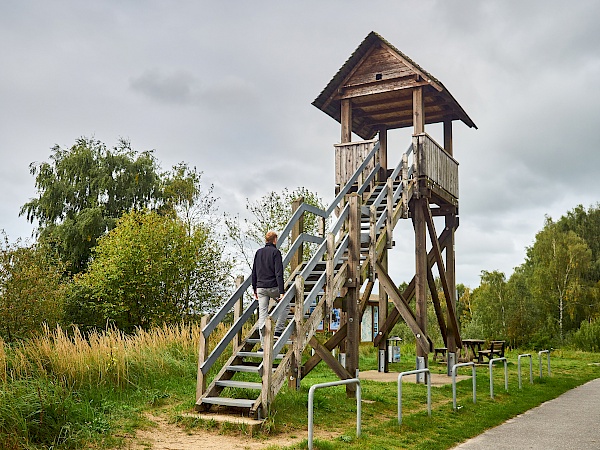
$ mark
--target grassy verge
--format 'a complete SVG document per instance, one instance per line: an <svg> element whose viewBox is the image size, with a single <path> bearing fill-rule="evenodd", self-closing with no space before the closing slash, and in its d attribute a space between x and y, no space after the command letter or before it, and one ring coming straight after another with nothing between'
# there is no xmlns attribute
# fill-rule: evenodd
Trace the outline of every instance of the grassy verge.
<svg viewBox="0 0 600 450"><path fill-rule="evenodd" d="M75 333L68 336L60 331L50 332L42 338L15 347L0 343L0 449L21 449L122 448L137 428L150 426L145 414L149 412L169 418L187 428L201 427L225 433L248 434L247 429L183 418L182 414L193 410L196 375L197 327L178 326L127 336L114 332L97 335L86 341ZM518 352L509 353L509 392L504 392L503 371L500 366L494 371L495 400L490 400L488 367L477 367L477 405L472 403L471 380L458 383L458 412L452 411L452 385L432 389L432 418L426 417L426 387L407 383L403 386L403 425L398 427L396 413L396 383L362 382L362 438L355 438L356 400L346 398L344 386L319 390L315 398L315 431L328 431L334 438L315 442L315 448L325 449L348 448L382 448L445 449L600 375L600 354L556 350L552 354L552 377L537 378L537 359L534 359L535 384L528 384L528 366L523 367L523 390L518 389L516 361ZM321 363L302 383L301 391L284 390L276 397L270 417L252 438L261 439L280 434L301 438L307 435L307 406L308 390L311 385L336 379L335 375ZM366 344L361 349L360 370L376 369L376 350ZM402 362L391 365L391 370L397 372L414 369L414 358L408 346L403 346ZM432 372L445 373L446 366L431 362ZM289 449L307 448L304 441Z"/></svg>

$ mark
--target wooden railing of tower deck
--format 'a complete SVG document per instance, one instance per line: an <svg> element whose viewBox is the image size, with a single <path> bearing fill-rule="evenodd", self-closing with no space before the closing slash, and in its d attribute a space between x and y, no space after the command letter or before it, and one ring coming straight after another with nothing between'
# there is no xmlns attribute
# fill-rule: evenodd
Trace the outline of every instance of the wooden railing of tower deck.
<svg viewBox="0 0 600 450"><path fill-rule="evenodd" d="M413 137L413 146L416 150L415 154L418 155L415 162L416 168L416 174L418 178L424 177L451 195L454 199L458 198L459 189L458 182L458 162L427 134L423 133Z"/></svg>

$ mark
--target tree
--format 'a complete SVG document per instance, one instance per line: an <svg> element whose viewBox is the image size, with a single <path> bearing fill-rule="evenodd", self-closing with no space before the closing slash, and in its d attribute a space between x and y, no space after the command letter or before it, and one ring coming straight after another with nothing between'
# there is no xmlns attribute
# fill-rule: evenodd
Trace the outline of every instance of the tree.
<svg viewBox="0 0 600 450"><path fill-rule="evenodd" d="M99 237L114 227L117 219L125 212L132 210L153 207L161 202L161 195L157 162L149 150L140 154L131 149L129 141L121 140L111 151L99 141L82 137L69 149L64 149L57 145L52 148L51 161L30 165L30 172L34 176L38 196L23 205L19 213L32 222L39 221L39 237L55 244L60 255L70 271L77 273L85 270L93 247Z"/></svg>
<svg viewBox="0 0 600 450"><path fill-rule="evenodd" d="M29 337L42 330L44 324L51 327L62 321L62 305L67 287L67 283L63 276L64 269L57 255L53 253L52 249L42 243L30 246L20 246L18 242L10 245L5 234L0 252L0 335L6 342Z"/></svg>
<svg viewBox="0 0 600 450"><path fill-rule="evenodd" d="M472 310L472 320L480 325L485 338L492 338L497 339L507 336L508 299L506 289L506 279L505 274L499 271L495 271L489 272L484 270L481 274L481 279L480 286L473 291L471 300Z"/></svg>
<svg viewBox="0 0 600 450"><path fill-rule="evenodd" d="M573 319L577 304L585 297L585 284L583 276L589 269L592 257L591 251L583 239L572 231L563 232L550 218L546 218L546 223L543 230L538 233L533 246L528 249L527 256L532 266L532 292L541 302L546 304L548 311L558 322L560 340L563 341L565 329L565 312L569 313ZM573 327L577 327L579 323L575 322Z"/></svg>
<svg viewBox="0 0 600 450"><path fill-rule="evenodd" d="M270 230L282 231L293 215L292 204L295 199L303 198L305 203L315 206L321 209L327 209L322 200L317 194L303 187L299 187L290 192L286 187L281 193L272 191L255 201L246 200L246 208L251 215L250 219L244 219L243 224L239 221L239 217L226 217L225 220L229 235L245 263L250 267L252 263L252 250L258 245L264 245L266 232ZM304 229L306 233L319 236L322 225L320 225L321 218L309 213L304 214ZM309 245L305 245L304 260L310 259L311 249ZM285 254L290 245L289 241L280 250Z"/></svg>
<svg viewBox="0 0 600 450"><path fill-rule="evenodd" d="M85 327L103 327L108 322L127 332L132 332L137 326L145 329L165 323L183 320L193 320L202 312L207 312L215 308L222 300L230 283L229 276L231 265L225 257L220 243L215 240L211 230L201 225L193 225L190 236L187 224L177 217L160 215L155 212L134 211L123 216L113 230L99 239L87 272L76 277L70 298L68 311L76 323Z"/></svg>

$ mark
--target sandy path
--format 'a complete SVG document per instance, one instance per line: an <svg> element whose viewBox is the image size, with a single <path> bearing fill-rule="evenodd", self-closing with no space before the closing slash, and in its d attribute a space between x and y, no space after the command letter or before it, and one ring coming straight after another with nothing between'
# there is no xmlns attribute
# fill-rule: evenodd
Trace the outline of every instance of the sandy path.
<svg viewBox="0 0 600 450"><path fill-rule="evenodd" d="M288 446L301 441L308 436L304 433L297 433L292 436L283 434L272 437L262 438L253 438L245 434L233 435L227 435L209 431L196 429L188 432L174 424L170 424L166 419L152 415L147 418L155 423L156 427L144 430L137 430L135 439L130 444L128 448L132 450L152 449L157 450L224 450L228 449L241 450L251 450L264 449L270 446ZM336 434L328 432L319 432L315 429L315 438L328 439L336 438Z"/></svg>

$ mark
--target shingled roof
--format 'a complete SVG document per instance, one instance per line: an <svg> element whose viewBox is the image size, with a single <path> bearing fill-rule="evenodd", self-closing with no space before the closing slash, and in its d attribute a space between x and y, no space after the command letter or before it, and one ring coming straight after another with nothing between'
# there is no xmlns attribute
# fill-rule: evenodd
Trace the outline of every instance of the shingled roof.
<svg viewBox="0 0 600 450"><path fill-rule="evenodd" d="M348 97L352 102L353 118L352 131L364 139L372 139L381 127L391 129L413 126L412 99L412 92L415 87L422 86L425 105L425 123L435 123L447 120L462 120L467 126L477 128L464 110L441 82L375 32L371 32L351 55L312 104L339 122L341 118L341 100Z"/></svg>

